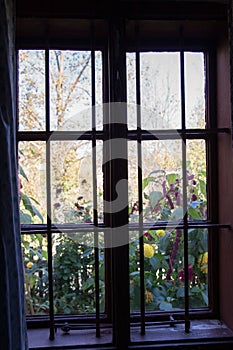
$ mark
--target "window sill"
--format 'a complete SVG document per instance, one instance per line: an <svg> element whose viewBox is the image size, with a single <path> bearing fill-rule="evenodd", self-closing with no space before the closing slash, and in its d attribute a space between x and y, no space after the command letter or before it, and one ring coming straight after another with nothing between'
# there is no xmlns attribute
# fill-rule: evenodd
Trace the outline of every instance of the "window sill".
<svg viewBox="0 0 233 350"><path fill-rule="evenodd" d="M226 325L216 320L204 320L199 321L191 321L191 331L187 335L184 331L184 324L179 324L174 327L148 327L145 335L141 337L139 328L133 327L131 329L131 343L128 349L155 349L159 348L164 349L171 349L173 346L176 350L181 349L183 350L188 349L212 349L233 349L233 331L229 329ZM111 329L102 327L100 338L96 338L94 330L87 330L79 331L73 330L68 334L64 334L59 328L53 341L49 340L49 334L48 329L32 329L28 330L29 350L35 350L39 349L43 350L54 349L86 349L91 348L106 349L116 349L111 345L112 337L112 333Z"/></svg>

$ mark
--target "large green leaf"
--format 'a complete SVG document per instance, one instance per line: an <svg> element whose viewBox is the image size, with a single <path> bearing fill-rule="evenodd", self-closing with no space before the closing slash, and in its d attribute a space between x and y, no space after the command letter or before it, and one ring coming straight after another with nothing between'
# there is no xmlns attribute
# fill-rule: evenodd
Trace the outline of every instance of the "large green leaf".
<svg viewBox="0 0 233 350"><path fill-rule="evenodd" d="M157 205L158 201L162 198L162 193L159 191L152 191L149 196L149 199L151 204L153 208Z"/></svg>
<svg viewBox="0 0 233 350"><path fill-rule="evenodd" d="M176 182L176 178L179 176L175 173L170 173L172 174L167 174L166 177L169 184L170 185L175 183Z"/></svg>
<svg viewBox="0 0 233 350"><path fill-rule="evenodd" d="M32 222L32 217L30 215L23 212L22 211L21 209L20 211L20 220L21 224L31 224Z"/></svg>
<svg viewBox="0 0 233 350"><path fill-rule="evenodd" d="M156 175L160 173L164 174L166 172L163 170L155 170L151 172L148 177L142 180L142 190L143 190L147 187L150 182L154 182L156 181L156 177L153 175Z"/></svg>
<svg viewBox="0 0 233 350"><path fill-rule="evenodd" d="M21 165L19 165L19 174L27 181L29 181Z"/></svg>
<svg viewBox="0 0 233 350"><path fill-rule="evenodd" d="M204 301L207 306L209 305L208 296L208 294L207 293L202 291L201 293Z"/></svg>
<svg viewBox="0 0 233 350"><path fill-rule="evenodd" d="M194 207L189 206L188 210L188 214L194 219L201 219L200 215L197 209L193 208Z"/></svg>
<svg viewBox="0 0 233 350"><path fill-rule="evenodd" d="M173 213L172 214L171 220L173 220L177 221L183 218L183 208L179 207L180 208L175 209Z"/></svg>
<svg viewBox="0 0 233 350"><path fill-rule="evenodd" d="M200 188L203 195L206 196L206 185L205 181L201 180L199 180Z"/></svg>
<svg viewBox="0 0 233 350"><path fill-rule="evenodd" d="M160 262L158 258L154 255L149 261L150 261L150 265L155 269L157 270L159 268L159 264Z"/></svg>
<svg viewBox="0 0 233 350"><path fill-rule="evenodd" d="M22 193L21 196L22 201L25 208L25 209L29 211L33 218L33 216L38 216L43 223L43 218L39 211L38 210L32 203L30 198L26 195Z"/></svg>
<svg viewBox="0 0 233 350"><path fill-rule="evenodd" d="M160 304L159 309L160 307L160 311L161 310L167 311L172 310L172 304L165 301L162 301Z"/></svg>
<svg viewBox="0 0 233 350"><path fill-rule="evenodd" d="M142 190L143 190L147 187L150 182L154 182L155 181L155 177L148 177L142 180Z"/></svg>

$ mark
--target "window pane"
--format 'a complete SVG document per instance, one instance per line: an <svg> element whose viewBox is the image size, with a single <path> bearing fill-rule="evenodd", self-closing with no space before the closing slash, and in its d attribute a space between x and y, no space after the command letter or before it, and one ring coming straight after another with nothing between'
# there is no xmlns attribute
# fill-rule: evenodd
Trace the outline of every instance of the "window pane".
<svg viewBox="0 0 233 350"><path fill-rule="evenodd" d="M205 128L205 69L204 54L202 53L186 52L184 57L185 59L185 92L186 114L186 128Z"/></svg>
<svg viewBox="0 0 233 350"><path fill-rule="evenodd" d="M151 230L143 232L144 238L144 246L143 250L144 260L144 272L145 294L145 303L146 311L160 311L178 310L184 308L184 295L179 295L180 288L183 288L183 283L178 277L179 272L182 268L183 254L183 235L182 230L165 230L160 229L156 230ZM139 276L140 272L139 255L139 245L137 241L130 244L130 281L131 303L131 310L134 311L139 310L140 306L140 280Z"/></svg>
<svg viewBox="0 0 233 350"><path fill-rule="evenodd" d="M147 311L168 311L183 310L185 306L184 289L184 262L183 231L179 229L171 230L165 230L160 229L156 230L144 231L144 272L145 294L145 305ZM189 229L189 285L190 307L193 308L208 307L208 281L207 277L208 271L208 257L207 230L195 229ZM139 252L139 240L131 240L129 253L130 265L130 289L131 311L140 311L140 275Z"/></svg>
<svg viewBox="0 0 233 350"><path fill-rule="evenodd" d="M96 104L95 108L96 112L96 129L98 130L102 130L103 128L103 71L102 52L96 50L95 55L95 85L96 97L95 95Z"/></svg>
<svg viewBox="0 0 233 350"><path fill-rule="evenodd" d="M24 263L25 289L26 307L26 311L27 315L38 315L45 314L47 315L49 310L48 273L47 262L48 264L47 245L47 236L39 234L30 234L21 236L22 244L22 248Z"/></svg>
<svg viewBox="0 0 233 350"><path fill-rule="evenodd" d="M181 219L183 215L182 206L182 167L181 163L182 157L182 142L179 140L169 140L163 141L142 141L142 166L143 188L143 214L144 222L171 221L176 221Z"/></svg>
<svg viewBox="0 0 233 350"><path fill-rule="evenodd" d="M138 196L138 167L137 146L137 142L133 141L129 141L128 144L128 185L129 207L129 221L132 222L138 222L139 218Z"/></svg>
<svg viewBox="0 0 233 350"><path fill-rule="evenodd" d="M52 141L51 145L52 199L52 209L53 207L52 219L54 223L88 223L93 222L93 192L92 143L89 141ZM102 160L102 142L97 142L96 150L97 158L96 176L97 180L97 187L96 191L97 199L97 208L99 212L99 220L103 221L103 213Z"/></svg>
<svg viewBox="0 0 233 350"><path fill-rule="evenodd" d="M91 80L91 51L76 51L50 50L50 81L51 107L50 111L51 115L51 122L50 126L52 130L86 130L91 129L92 111L91 113L92 106L91 93L92 89Z"/></svg>
<svg viewBox="0 0 233 350"><path fill-rule="evenodd" d="M203 220L207 219L207 208L206 179L206 146L204 140L187 140L186 146L187 154L187 192L188 208L189 220Z"/></svg>
<svg viewBox="0 0 233 350"><path fill-rule="evenodd" d="M19 106L19 130L27 131L45 130L45 52L40 50L20 50L18 55L19 63L19 92L18 96Z"/></svg>
<svg viewBox="0 0 233 350"><path fill-rule="evenodd" d="M126 56L127 77L127 108L128 128L131 129L136 129L137 127L137 119L136 98L136 54L134 53L127 53Z"/></svg>
<svg viewBox="0 0 233 350"><path fill-rule="evenodd" d="M55 314L70 314L91 313L95 313L95 295L96 291L95 286L94 250L94 234L90 232L80 233L62 233L54 235L53 239L54 245L54 285L54 296ZM100 306L102 313L104 309L104 257L103 250L99 249L99 259L100 289L99 293L100 299Z"/></svg>
<svg viewBox="0 0 233 350"><path fill-rule="evenodd" d="M22 185L21 193L20 210L20 214L21 224L40 223L46 222L46 218L47 214L46 205L47 201L46 196L46 148L45 142L37 141L24 141L19 143L19 155L20 153L19 169L20 177Z"/></svg>
<svg viewBox="0 0 233 350"><path fill-rule="evenodd" d="M178 52L147 52L145 53L140 53L140 80L141 96L142 118L142 128L147 130L160 129L176 129L181 127L180 95L180 57Z"/></svg>
<svg viewBox="0 0 233 350"><path fill-rule="evenodd" d="M190 308L209 307L208 288L208 230L204 229L189 229L189 269L190 291L189 289L190 297Z"/></svg>

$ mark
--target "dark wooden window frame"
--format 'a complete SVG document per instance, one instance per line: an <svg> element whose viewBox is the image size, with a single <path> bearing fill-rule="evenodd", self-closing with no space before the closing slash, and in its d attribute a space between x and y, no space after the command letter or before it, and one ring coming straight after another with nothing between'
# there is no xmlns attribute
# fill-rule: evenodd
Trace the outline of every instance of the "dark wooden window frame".
<svg viewBox="0 0 233 350"><path fill-rule="evenodd" d="M217 129L217 123L216 118L209 119L209 131L191 130L179 130L183 139L201 139L210 138L208 153L208 160L211 169L210 172L216 175L210 184L210 188L216 188L218 182L217 173L217 134L220 132L230 132L226 129ZM103 56L106 60L104 58L104 71L108 78L104 81L105 97L105 102L110 101L125 101L126 97L125 84L118 86L114 77L116 73L116 66L121 65L122 81L124 82L124 69L125 51L134 49L129 37L129 47L121 46L122 50L122 55L119 61L113 62L112 67L107 67L107 54ZM212 77L213 81L207 81L208 86L212 88L207 90L211 93L207 101L215 101L215 66L214 62L215 54L215 41L211 39L211 46L209 40L203 40L203 44L201 44L203 38L199 38L190 38L189 44L185 44L182 49L186 50L191 49L202 50L207 48L211 55L207 57L208 64L209 70L208 76ZM107 309L113 320L115 331L118 335L122 333L122 336L118 336L117 341L120 344L125 341L125 335L129 340L129 327L127 327L128 333L124 326L129 325L129 309L127 304L112 310L109 303ZM224 229L224 225L218 225L218 215L216 206L210 206L210 220L206 223L199 223L200 227L209 227L212 232L210 236L215 237L210 239L210 249L215 250L218 244L217 233L220 226ZM110 275L113 271L113 290L119 290L119 276L122 277L122 271L119 265L119 249L107 253L114 263L113 270L106 271ZM211 311L190 314L191 318L206 317L219 317L218 297L217 293L211 296ZM117 19L116 22L112 21L110 25L112 32L110 32L110 38L116 37L125 29L122 20ZM43 39L36 44L29 41L25 40L26 45L20 40L17 45L19 49L37 48L44 48ZM45 139L41 134L18 132L18 140ZM162 42L157 41L156 45L161 49L163 45L167 48L180 50L180 43L178 47L176 38L174 41L172 40L167 43L163 39ZM69 43L59 46L55 39L55 44L49 44L49 48L66 48L77 47L73 40ZM215 291L218 290L218 277L209 281L210 288ZM208 105L208 115L216 115L216 106L212 103ZM115 301L119 301L129 293L126 288L121 296L116 293L113 297ZM136 139L138 136L137 132L129 132L127 135L127 130L120 130L131 139ZM119 248L124 257L124 262L127 262L127 247ZM108 53L113 57L116 47L110 45ZM114 177L116 183L117 179L114 175L114 164L112 169L107 169L108 173L112 171L111 181ZM119 130L108 130L106 131L114 137L115 132L119 133ZM125 315L125 323L118 320L122 317L122 311ZM151 48L151 44L145 43L144 50ZM213 192L208 194L211 204L213 197ZM216 272L217 269L217 262L212 261L214 268ZM37 327L40 322L39 320L31 322ZM114 225L114 221L118 221L120 217L116 217L110 225ZM23 231L31 230L31 227L23 227ZM166 317L163 312L160 316L162 321ZM140 320L140 316L135 315L134 321ZM111 293L107 291L110 301L112 298ZM125 274L125 284L127 284L128 278ZM120 177L127 177L126 173L120 175ZM107 178L104 186L109 186ZM151 321L158 320L152 316ZM98 49L103 45L97 44ZM123 220L127 220L126 213ZM116 168L120 164L115 164ZM111 219L106 218L106 222ZM146 133L143 137L147 137ZM153 45L153 50L156 48ZM83 42L81 46L83 49ZM107 88L111 85L110 89ZM106 320L109 321L108 317Z"/></svg>

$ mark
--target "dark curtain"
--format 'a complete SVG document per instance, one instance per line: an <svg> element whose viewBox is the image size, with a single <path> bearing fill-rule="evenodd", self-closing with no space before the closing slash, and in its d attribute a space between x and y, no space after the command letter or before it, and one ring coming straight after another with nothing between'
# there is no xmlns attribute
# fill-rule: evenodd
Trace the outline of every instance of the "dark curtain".
<svg viewBox="0 0 233 350"><path fill-rule="evenodd" d="M13 0L0 0L0 350L23 350L27 349L26 329L25 325L23 268L21 250L19 216L17 163L16 150L16 139L15 96L16 92L15 83L15 60L14 37L14 5Z"/></svg>

